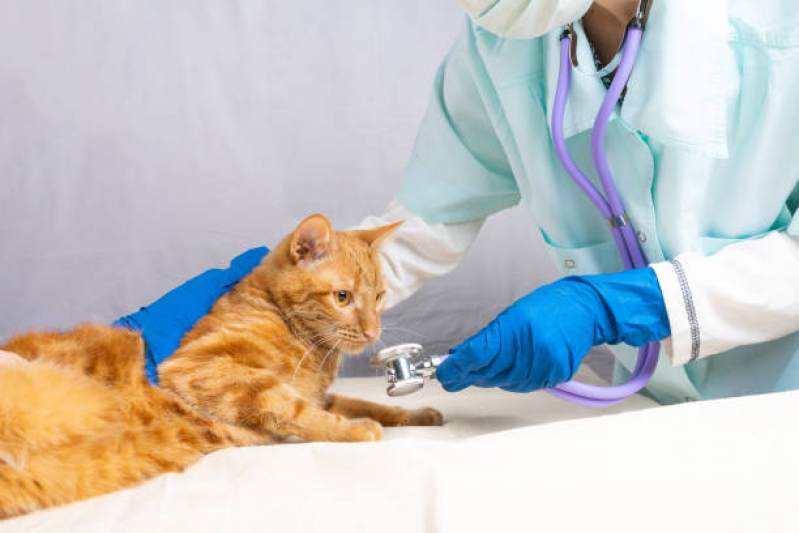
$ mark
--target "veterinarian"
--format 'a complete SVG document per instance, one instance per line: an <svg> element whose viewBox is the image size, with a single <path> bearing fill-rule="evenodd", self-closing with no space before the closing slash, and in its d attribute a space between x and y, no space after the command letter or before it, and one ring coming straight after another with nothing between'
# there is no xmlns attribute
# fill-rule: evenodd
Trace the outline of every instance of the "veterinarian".
<svg viewBox="0 0 799 533"><path fill-rule="evenodd" d="M469 15L454 46L439 69L428 107L399 193L383 215L365 219L365 227L401 220L407 221L382 251L390 306L407 298L428 280L451 271L465 255L487 216L520 203L529 212L563 278L518 300L481 331L457 347L438 370L438 379L452 392L472 385L527 392L569 381L592 346L609 342L617 359L615 381L625 381L636 365L636 347L661 339L664 354L646 391L663 404L799 388L799 99L799 13L782 1L652 0L642 43L620 104L616 106L604 137L605 153L621 197L649 267L624 271L607 223L561 166L553 145L550 126L558 72L561 32L570 22L573 39L571 81L563 124L566 149L590 180L598 181L591 154L592 124L610 83L625 28L638 8L636 0L460 0ZM173 311L201 316L218 295L207 286L194 293L191 283L177 291L201 302ZM154 322L174 345L192 321ZM144 330L149 349L160 350L147 336L147 308L127 319ZM243 269L233 276L217 270L219 295Z"/></svg>

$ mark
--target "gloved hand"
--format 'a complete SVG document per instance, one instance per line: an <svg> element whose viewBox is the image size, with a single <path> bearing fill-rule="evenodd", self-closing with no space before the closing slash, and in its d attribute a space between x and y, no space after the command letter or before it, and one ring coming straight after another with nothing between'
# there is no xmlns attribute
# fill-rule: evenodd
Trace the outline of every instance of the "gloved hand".
<svg viewBox="0 0 799 533"><path fill-rule="evenodd" d="M515 392L526 392L551 387L571 379L590 348L603 343L616 344L623 342L637 347L670 336L670 328L664 301L655 273L650 267L617 273L565 278L540 288L515 302L483 329L450 351L450 356L437 368L436 377L447 391L457 391L472 385L483 387L498 387Z"/></svg>
<svg viewBox="0 0 799 533"><path fill-rule="evenodd" d="M157 366L174 353L184 335L204 316L210 311L216 300L233 288L237 282L252 271L270 251L265 247L258 247L243 253L233 259L228 269L211 269L195 277L169 292L150 305L142 308L137 312L119 319L112 324L141 332L145 344L145 368L148 379L154 384L158 384Z"/></svg>

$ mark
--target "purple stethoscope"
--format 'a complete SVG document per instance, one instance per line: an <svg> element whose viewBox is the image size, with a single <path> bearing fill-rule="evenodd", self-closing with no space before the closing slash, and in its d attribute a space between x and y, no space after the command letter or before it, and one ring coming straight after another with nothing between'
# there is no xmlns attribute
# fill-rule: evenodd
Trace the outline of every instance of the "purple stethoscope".
<svg viewBox="0 0 799 533"><path fill-rule="evenodd" d="M564 168L575 182L595 205L607 221L616 244L625 270L646 267L647 263L633 227L627 216L604 154L604 134L611 115L629 78L642 38L647 0L642 0L635 16L628 25L623 42L620 61L614 77L595 119L591 141L593 159L605 196L588 180L572 159L566 147L563 131L563 120L571 76L570 54L573 30L565 29L560 38L560 67L553 109L551 129L555 150ZM628 382L615 386L593 386L572 380L544 390L554 396L582 406L603 407L618 403L639 391L652 377L658 363L660 342L653 342L639 349L636 365ZM371 364L384 369L389 383L387 393L391 396L401 396L421 389L425 378L433 378L437 367L448 355L424 355L422 347L417 344L402 344L381 350Z"/></svg>

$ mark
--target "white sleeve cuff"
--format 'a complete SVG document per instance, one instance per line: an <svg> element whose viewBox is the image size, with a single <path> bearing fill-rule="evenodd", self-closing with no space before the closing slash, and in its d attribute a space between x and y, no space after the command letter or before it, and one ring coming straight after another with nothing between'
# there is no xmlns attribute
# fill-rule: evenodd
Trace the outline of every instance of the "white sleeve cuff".
<svg viewBox="0 0 799 533"><path fill-rule="evenodd" d="M651 265L657 276L662 291L671 329L671 336L663 342L664 351L672 365L681 365L740 346L757 344L773 340L799 330L799 239L780 232L771 232L762 238L746 240L729 245L710 257L692 253L683 254L672 260Z"/></svg>
<svg viewBox="0 0 799 533"><path fill-rule="evenodd" d="M663 350L672 365L677 366L690 362L698 358L701 342L700 333L693 296L683 264L678 258L668 262L655 263L651 265L656 274L662 291L671 329L671 336L661 342Z"/></svg>

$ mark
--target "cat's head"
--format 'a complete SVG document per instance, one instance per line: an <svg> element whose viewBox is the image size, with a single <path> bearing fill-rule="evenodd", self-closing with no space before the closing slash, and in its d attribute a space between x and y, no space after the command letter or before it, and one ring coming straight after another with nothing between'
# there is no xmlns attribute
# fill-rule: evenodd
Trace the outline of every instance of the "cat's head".
<svg viewBox="0 0 799 533"><path fill-rule="evenodd" d="M381 315L385 307L386 294L377 250L381 244L402 222L372 229L341 232L335 231L325 215L317 214L304 219L273 253L279 254L279 266L269 290L288 322L307 339L324 347L335 348L347 353L357 353L380 337Z"/></svg>

